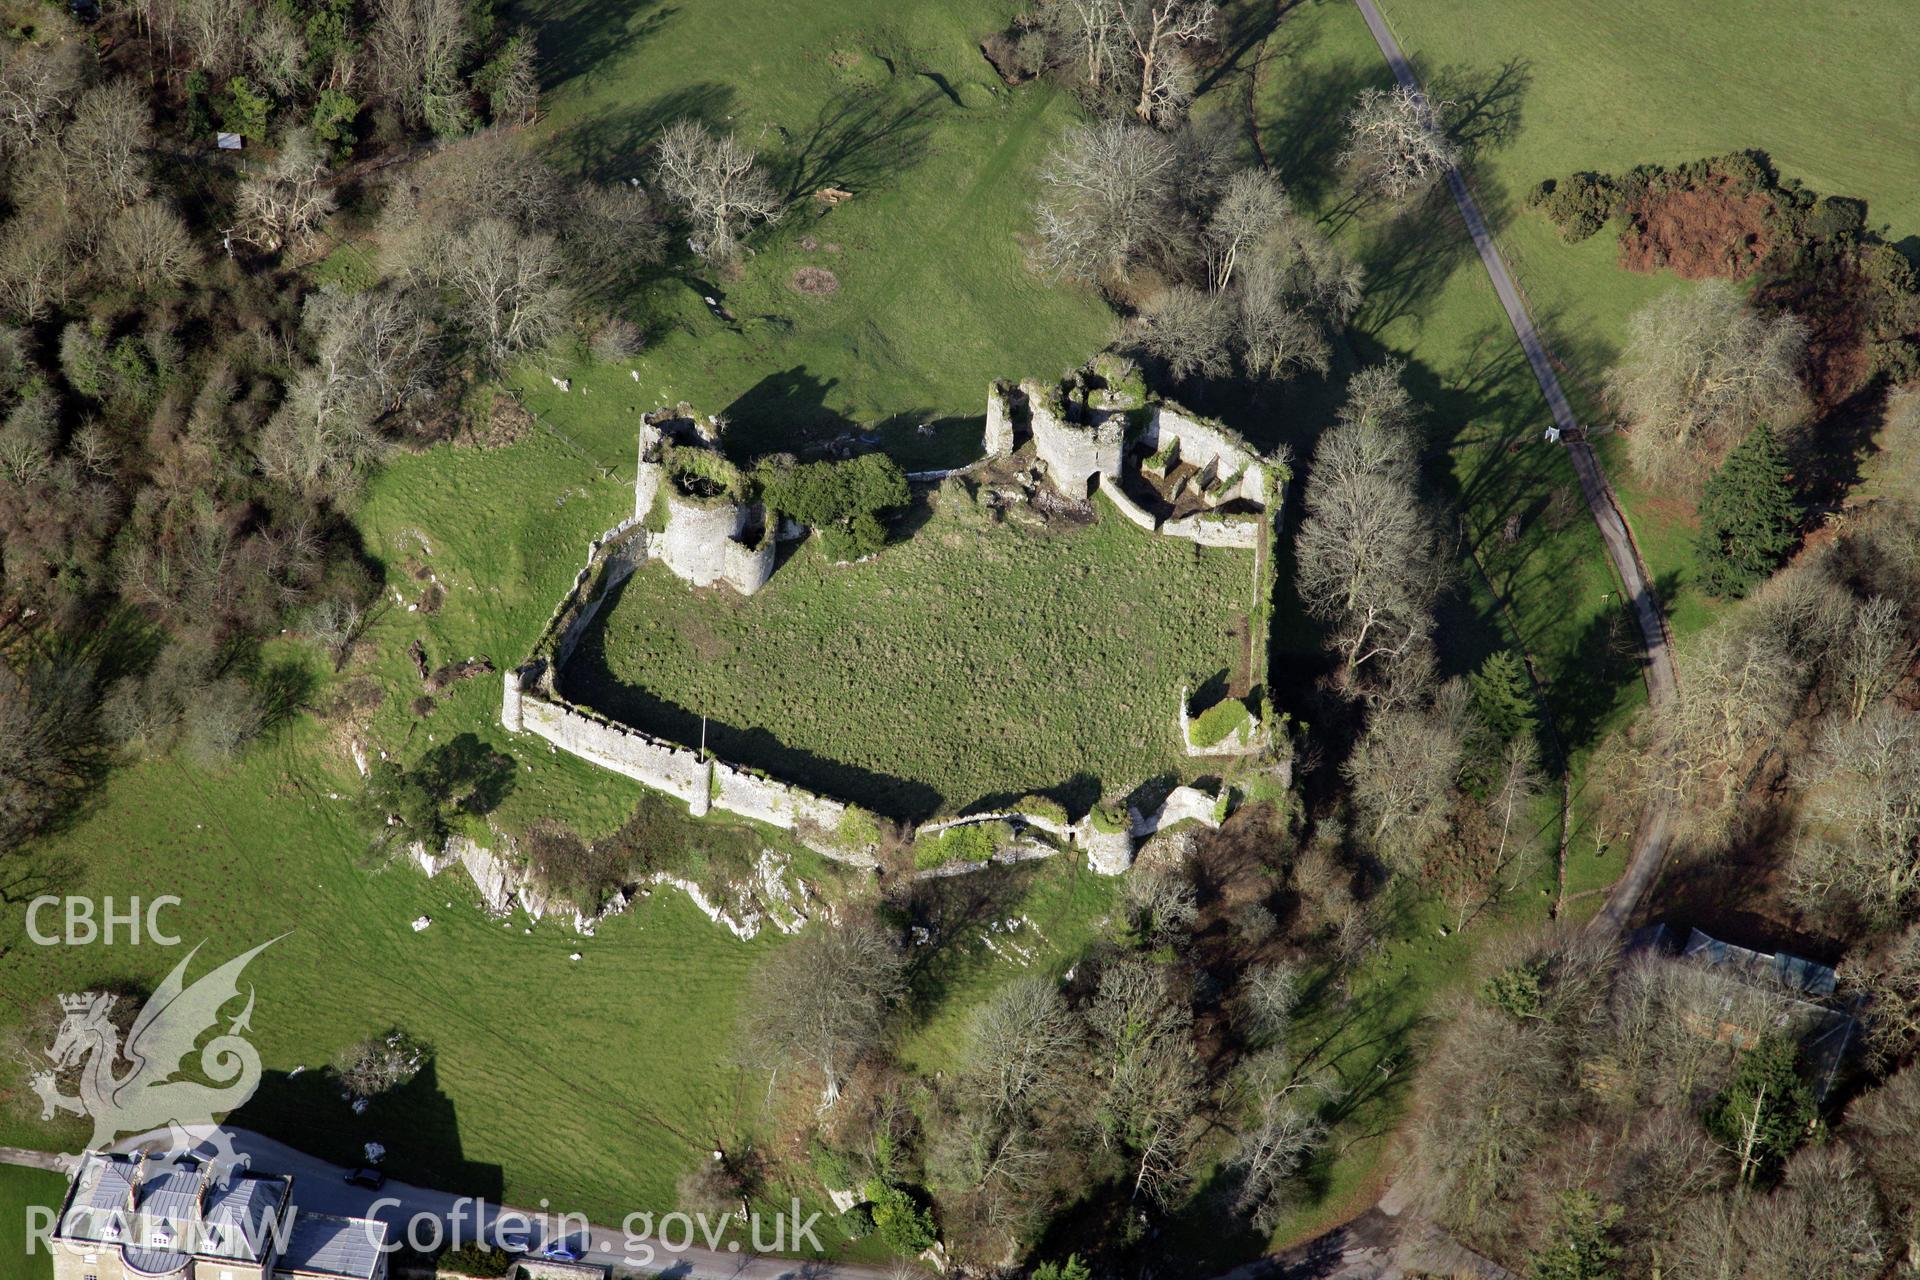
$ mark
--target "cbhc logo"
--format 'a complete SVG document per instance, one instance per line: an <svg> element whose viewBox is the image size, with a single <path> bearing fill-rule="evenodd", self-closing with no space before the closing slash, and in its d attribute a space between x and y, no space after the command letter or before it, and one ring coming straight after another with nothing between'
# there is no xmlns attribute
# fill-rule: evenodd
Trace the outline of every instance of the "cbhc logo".
<svg viewBox="0 0 1920 1280"><path fill-rule="evenodd" d="M96 942L114 946L117 934L124 932L124 941L137 946L144 938L159 946L178 946L179 936L163 932L159 920L161 909L182 905L179 896L161 895L144 904L138 896L128 899L124 910L116 910L116 900L109 896L98 904L91 898L44 895L30 901L26 921L28 937L37 945L90 945ZM41 929L41 915L49 908L60 907L59 919L63 931L49 934Z"/></svg>

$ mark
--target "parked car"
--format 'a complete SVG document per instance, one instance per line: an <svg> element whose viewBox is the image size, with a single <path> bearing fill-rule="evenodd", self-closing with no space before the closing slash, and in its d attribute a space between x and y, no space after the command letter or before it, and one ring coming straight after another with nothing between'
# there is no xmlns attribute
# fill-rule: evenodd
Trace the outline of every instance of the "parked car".
<svg viewBox="0 0 1920 1280"><path fill-rule="evenodd" d="M529 1228L514 1228L499 1231L495 1238L497 1247L511 1254L528 1254L534 1250L538 1238Z"/></svg>
<svg viewBox="0 0 1920 1280"><path fill-rule="evenodd" d="M387 1177L380 1169L369 1166L363 1166L353 1170L345 1175L344 1180L347 1184L376 1192L384 1187Z"/></svg>
<svg viewBox="0 0 1920 1280"><path fill-rule="evenodd" d="M580 1261L584 1255L584 1242L577 1245L566 1240L557 1240L547 1245L541 1256L551 1260L567 1262Z"/></svg>

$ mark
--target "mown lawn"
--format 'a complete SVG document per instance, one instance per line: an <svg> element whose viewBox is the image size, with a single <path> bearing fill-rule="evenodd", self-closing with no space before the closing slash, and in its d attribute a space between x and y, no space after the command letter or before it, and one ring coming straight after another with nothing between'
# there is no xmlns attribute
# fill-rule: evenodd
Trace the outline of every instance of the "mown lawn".
<svg viewBox="0 0 1920 1280"><path fill-rule="evenodd" d="M570 368L574 390L563 397L542 377L527 383L534 404L619 458L631 451L632 424L622 411L635 395L647 407L684 398L734 424L730 445L745 453L788 448L877 424L890 450L907 460L962 460L976 452L986 384L992 378L1057 374L1105 343L1110 313L1091 292L1059 287L1026 269L1021 238L1030 231L1035 166L1076 115L1071 99L1041 83L1009 90L981 55L978 42L1013 16L1005 0L733 0L725 5L593 0L526 0L518 15L536 26L549 89L538 136L554 162L604 178L648 180L645 150L668 121L691 116L754 145L790 205L779 226L759 236L736 274L713 274L680 254L656 286L630 304L651 335L633 385L627 369ZM831 272L832 292L800 293L792 283L802 267ZM813 193L830 188L851 195L840 204L821 203ZM734 319L718 318L702 299L716 297Z"/></svg>
<svg viewBox="0 0 1920 1280"><path fill-rule="evenodd" d="M0 1261L9 1280L50 1280L53 1274L51 1255L43 1250L29 1253L28 1213L42 1209L57 1211L66 1183L61 1176L38 1170L0 1165Z"/></svg>
<svg viewBox="0 0 1920 1280"><path fill-rule="evenodd" d="M878 557L850 566L829 565L811 540L792 554L762 591L747 599L727 589L695 591L658 564L643 567L602 612L565 673L568 694L608 714L688 743L704 740L722 758L748 764L902 818L918 818L1032 792L1053 792L1075 809L1124 793L1151 776L1192 771L1179 739L1177 710L1181 689L1222 682L1235 660L1233 628L1252 603L1252 555L1146 534L1100 503L1093 524L996 522L974 501L942 491Z"/></svg>

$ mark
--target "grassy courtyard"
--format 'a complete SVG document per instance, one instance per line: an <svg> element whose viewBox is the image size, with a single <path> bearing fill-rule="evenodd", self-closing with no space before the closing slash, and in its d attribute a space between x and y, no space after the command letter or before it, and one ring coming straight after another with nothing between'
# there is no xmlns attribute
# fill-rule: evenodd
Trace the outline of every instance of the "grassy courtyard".
<svg viewBox="0 0 1920 1280"><path fill-rule="evenodd" d="M1094 524L994 522L973 501L943 495L875 559L851 566L829 566L811 542L802 545L754 598L724 590L694 591L662 567L651 564L631 578L589 633L565 674L569 694L603 712L684 742L705 741L716 754L906 819L1034 792L1052 792L1075 808L1124 791L1154 775L1188 770L1175 719L1179 691L1223 677L1235 659L1234 628L1253 600L1253 555L1146 534L1102 505Z"/></svg>

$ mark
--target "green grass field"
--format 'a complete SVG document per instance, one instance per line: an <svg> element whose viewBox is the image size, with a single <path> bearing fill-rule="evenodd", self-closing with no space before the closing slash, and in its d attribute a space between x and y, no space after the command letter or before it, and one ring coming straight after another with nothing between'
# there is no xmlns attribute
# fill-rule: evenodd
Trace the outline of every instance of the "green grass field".
<svg viewBox="0 0 1920 1280"><path fill-rule="evenodd" d="M963 459L976 453L986 385L991 378L1058 374L1104 344L1111 323L1106 307L1090 293L1056 286L1026 269L1021 239L1030 229L1035 166L1076 114L1070 99L1042 85L1009 90L980 55L977 43L1013 16L1004 0L831 0L801 5L765 0L706 5L555 0L523 4L519 15L536 24L549 87L540 134L556 162L604 177L646 177L642 151L666 122L695 117L753 144L791 204L780 224L756 240L736 279L674 273L634 303L651 334L636 389L625 370L573 369L574 392L563 398L542 378L529 384L535 405L589 434L611 428L613 457L631 451L632 423L617 411L636 390L647 407L684 398L735 425L729 443L743 452L786 449L863 424L883 424L888 447L905 460ZM838 284L829 294L802 294L791 284L796 270L829 270ZM702 296L720 297L737 322L715 318ZM851 193L835 206L812 198L823 187ZM929 421L940 428L929 438L913 429Z"/></svg>
<svg viewBox="0 0 1920 1280"><path fill-rule="evenodd" d="M565 673L566 693L604 713L687 743L704 738L715 754L911 820L1030 792L1070 791L1075 809L1128 791L1151 776L1189 771L1176 720L1181 689L1223 682L1236 658L1234 627L1252 604L1252 555L1145 534L1103 504L1094 523L1031 528L1012 520L995 524L973 500L941 494L925 522L865 563L833 567L810 541L795 551L762 592L746 599L726 590L694 591L660 565L644 566L601 613Z"/></svg>
<svg viewBox="0 0 1920 1280"><path fill-rule="evenodd" d="M1867 199L1870 225L1912 253L1920 249L1920 151L1903 141L1920 130L1920 30L1892 5L1784 0L1624 0L1602 10L1568 0L1385 0L1380 7L1430 89L1483 116L1476 129L1500 120L1509 137L1478 149L1471 178L1507 257L1562 365L1561 376L1585 421L1605 420L1595 390L1622 346L1628 316L1658 295L1693 286L1669 274L1637 275L1619 268L1614 226L1578 245L1565 245L1549 222L1521 207L1527 190L1543 179L1581 170L1623 172L1640 163L1674 163L1751 147L1767 151L1782 174L1827 193ZM1649 493L1634 480L1613 440L1602 452L1678 633L1693 631L1714 617L1719 605L1693 590L1692 515L1689 505Z"/></svg>
<svg viewBox="0 0 1920 1280"><path fill-rule="evenodd" d="M0 1165L0 1262L9 1280L51 1280L53 1273L51 1256L43 1251L29 1252L29 1212L37 1210L57 1211L65 1188L65 1178L38 1170Z"/></svg>

